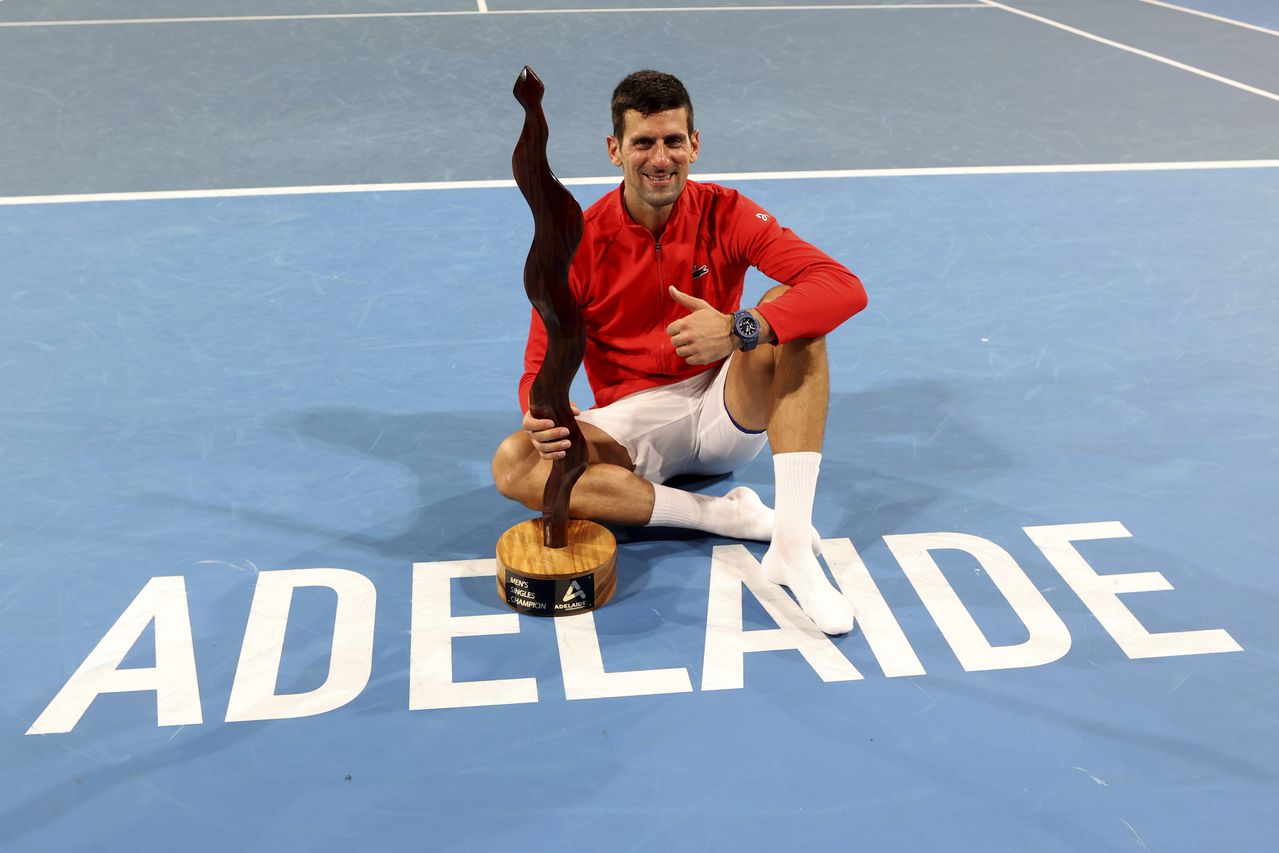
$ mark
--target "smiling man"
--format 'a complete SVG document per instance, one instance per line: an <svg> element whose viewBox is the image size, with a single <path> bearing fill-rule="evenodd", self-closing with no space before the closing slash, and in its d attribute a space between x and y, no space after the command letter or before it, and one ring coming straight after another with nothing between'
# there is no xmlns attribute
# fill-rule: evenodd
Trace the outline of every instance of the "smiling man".
<svg viewBox="0 0 1279 853"><path fill-rule="evenodd" d="M701 146L689 94L675 76L642 70L625 78L614 90L608 156L622 170L623 184L585 212L583 237L570 269L570 286L582 308L587 336L584 364L597 407L576 414L589 450L589 464L571 494L570 515L621 524L686 527L728 537L771 541L762 565L766 578L790 588L806 613L826 634L846 633L854 624L853 606L829 583L816 556L820 537L810 523L829 403L829 383L824 336L867 305L860 280L835 260L782 227L772 215L733 189L687 180ZM544 325L534 311L519 390L523 428L504 439L493 460L494 479L501 494L538 511L552 461L565 455L568 429L530 415L527 395L547 350ZM662 485L678 473L708 475L729 472L755 458L767 442L772 450L776 487L776 513L753 490L741 486L720 497L701 495ZM778 283L753 308L740 307L745 273L751 265Z"/></svg>

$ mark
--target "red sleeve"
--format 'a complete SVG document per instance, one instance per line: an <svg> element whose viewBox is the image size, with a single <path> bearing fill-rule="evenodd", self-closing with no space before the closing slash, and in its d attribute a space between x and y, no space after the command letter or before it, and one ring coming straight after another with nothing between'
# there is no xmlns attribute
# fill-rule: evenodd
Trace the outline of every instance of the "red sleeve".
<svg viewBox="0 0 1279 853"><path fill-rule="evenodd" d="M733 232L741 252L749 263L769 278L792 287L783 296L757 307L781 343L794 339L813 338L828 334L867 305L867 295L859 278L837 261L779 224L775 218L752 201L737 194Z"/></svg>
<svg viewBox="0 0 1279 853"><path fill-rule="evenodd" d="M534 309L530 309L531 317L529 333L524 358L524 372L521 378L518 391L521 412L527 412L529 408L529 396L531 387L544 359L547 347L547 338L544 324L540 317Z"/></svg>

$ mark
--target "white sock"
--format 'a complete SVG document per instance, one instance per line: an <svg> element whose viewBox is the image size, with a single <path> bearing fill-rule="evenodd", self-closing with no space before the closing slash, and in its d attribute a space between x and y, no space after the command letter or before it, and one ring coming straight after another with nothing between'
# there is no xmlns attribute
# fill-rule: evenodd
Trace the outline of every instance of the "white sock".
<svg viewBox="0 0 1279 853"><path fill-rule="evenodd" d="M736 487L723 497L706 496L654 483L654 508L646 526L668 526L701 530L730 538L768 541L773 537L775 526L775 511L762 502L756 492L745 486ZM809 543L814 554L820 553L820 534L810 526Z"/></svg>
<svg viewBox="0 0 1279 853"><path fill-rule="evenodd" d="M822 631L828 634L844 634L852 629L855 615L853 606L828 580L812 549L812 508L822 454L814 452L779 453L773 456L776 484L776 511L772 542L762 562L765 578L789 588L804 611Z"/></svg>
<svg viewBox="0 0 1279 853"><path fill-rule="evenodd" d="M723 497L702 495L654 483L654 507L647 526L667 526L696 529L731 538L767 540L772 536L773 511L765 505L754 491L744 486L736 488Z"/></svg>

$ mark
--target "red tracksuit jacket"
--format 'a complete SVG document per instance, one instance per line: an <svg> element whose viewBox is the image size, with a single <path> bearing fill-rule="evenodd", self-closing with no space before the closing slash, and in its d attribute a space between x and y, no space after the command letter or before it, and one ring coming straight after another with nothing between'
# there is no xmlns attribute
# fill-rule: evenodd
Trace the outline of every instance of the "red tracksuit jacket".
<svg viewBox="0 0 1279 853"><path fill-rule="evenodd" d="M780 341L824 336L867 305L867 298L860 280L845 267L780 225L771 215L737 191L709 183L687 182L659 240L630 218L624 207L621 187L600 199L585 212L583 237L571 264L569 284L583 310L587 338L583 363L598 407L643 389L681 381L720 364L690 365L677 356L665 328L690 312L669 296L668 285L704 300L725 314L738 310L748 265L792 289L777 299L758 307ZM528 393L546 352L545 328L534 310L525 355L525 370L518 389L523 412L528 410Z"/></svg>

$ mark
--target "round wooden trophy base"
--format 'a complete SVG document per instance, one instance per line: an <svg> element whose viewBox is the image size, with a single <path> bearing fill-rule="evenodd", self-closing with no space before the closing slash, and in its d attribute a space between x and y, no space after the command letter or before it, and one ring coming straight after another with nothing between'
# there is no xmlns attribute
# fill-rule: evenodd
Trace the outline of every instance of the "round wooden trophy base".
<svg viewBox="0 0 1279 853"><path fill-rule="evenodd" d="M497 588L504 602L517 612L540 616L564 616L593 610L608 602L616 589L616 540L610 531L593 521L571 519L568 524L566 548L550 549L543 544L542 519L527 520L509 529L500 538L497 545Z"/></svg>

